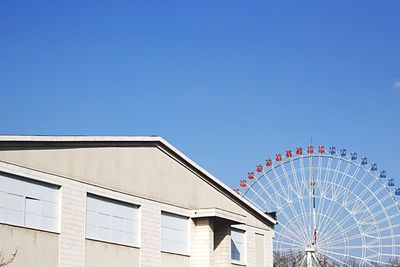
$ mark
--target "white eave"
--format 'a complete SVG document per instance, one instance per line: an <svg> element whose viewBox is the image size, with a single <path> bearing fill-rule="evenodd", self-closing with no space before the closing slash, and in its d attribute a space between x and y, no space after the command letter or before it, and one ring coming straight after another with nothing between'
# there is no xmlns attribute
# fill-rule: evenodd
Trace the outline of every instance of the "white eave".
<svg viewBox="0 0 400 267"><path fill-rule="evenodd" d="M202 218L215 217L224 219L232 222L232 224L246 224L246 216L230 212L230 211L223 210L218 208L209 208L205 209L201 209L193 210L191 212L191 218Z"/></svg>
<svg viewBox="0 0 400 267"><path fill-rule="evenodd" d="M277 221L267 214L265 214L251 203L239 195L226 185L193 161L175 147L159 136L52 136L30 135L0 135L0 142L97 142L158 142L165 146L192 166L228 192L229 192L230 196L243 203L261 216L269 221L273 224L277 224Z"/></svg>

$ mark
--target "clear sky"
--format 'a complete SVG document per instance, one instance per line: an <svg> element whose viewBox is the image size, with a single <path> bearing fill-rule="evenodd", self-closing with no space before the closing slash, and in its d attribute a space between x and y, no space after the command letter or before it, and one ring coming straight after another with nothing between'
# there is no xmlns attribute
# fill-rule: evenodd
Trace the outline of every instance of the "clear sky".
<svg viewBox="0 0 400 267"><path fill-rule="evenodd" d="M35 1L1 0L0 5L0 89L1 97L0 134L89 135L160 135L231 187L237 186L240 179L257 164L285 149L308 145L312 136L314 144L335 145L366 156L400 183L400 0L329 1L177 1Z"/></svg>

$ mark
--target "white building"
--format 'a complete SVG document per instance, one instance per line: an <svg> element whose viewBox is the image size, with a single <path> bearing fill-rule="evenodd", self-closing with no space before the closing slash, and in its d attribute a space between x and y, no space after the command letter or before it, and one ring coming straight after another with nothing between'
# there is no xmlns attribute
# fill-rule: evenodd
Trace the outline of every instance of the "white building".
<svg viewBox="0 0 400 267"><path fill-rule="evenodd" d="M237 194L160 137L113 137L77 136L0 136L0 251L8 255L17 247L19 252L12 266L49 267L60 266L140 266L145 267L172 266L198 267L215 266L247 266L251 267L272 266L272 244L274 219L258 210L249 203L240 198Z"/></svg>

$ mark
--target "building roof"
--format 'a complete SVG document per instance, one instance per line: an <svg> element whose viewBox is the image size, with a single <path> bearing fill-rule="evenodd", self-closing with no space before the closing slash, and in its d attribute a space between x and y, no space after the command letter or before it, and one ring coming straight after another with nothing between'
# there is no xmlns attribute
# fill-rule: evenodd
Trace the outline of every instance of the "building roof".
<svg viewBox="0 0 400 267"><path fill-rule="evenodd" d="M184 154L161 137L159 136L52 136L30 135L0 135L0 146L2 147L6 146L12 148L29 146L30 147L41 146L45 144L57 144L57 147L68 147L72 145L81 144L94 143L99 144L99 143L107 145L107 143L122 143L126 145L132 144L155 144L160 148L171 152L187 165L217 185L220 189L229 194L230 197L247 207L254 212L274 225L278 223L272 216L265 214L251 203L239 195L230 188L189 158Z"/></svg>

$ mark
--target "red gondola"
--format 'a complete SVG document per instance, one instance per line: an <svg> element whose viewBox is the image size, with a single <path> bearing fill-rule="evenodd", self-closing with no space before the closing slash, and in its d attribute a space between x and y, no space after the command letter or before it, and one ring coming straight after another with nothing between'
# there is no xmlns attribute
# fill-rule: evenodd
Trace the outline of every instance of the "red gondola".
<svg viewBox="0 0 400 267"><path fill-rule="evenodd" d="M318 152L322 154L323 153L325 153L325 149L324 146L320 145L318 149Z"/></svg>
<svg viewBox="0 0 400 267"><path fill-rule="evenodd" d="M268 167L272 166L272 160L271 159L267 159L266 162L266 166Z"/></svg>
<svg viewBox="0 0 400 267"><path fill-rule="evenodd" d="M304 150L300 147L299 146L296 150L296 154L298 155L302 155L303 151Z"/></svg>
<svg viewBox="0 0 400 267"><path fill-rule="evenodd" d="M281 154L276 154L276 161L282 161L282 157Z"/></svg>
<svg viewBox="0 0 400 267"><path fill-rule="evenodd" d="M314 149L313 146L309 145L311 146L308 146L307 153L310 154L314 153Z"/></svg>
<svg viewBox="0 0 400 267"><path fill-rule="evenodd" d="M246 187L247 185L246 180L242 179L241 181L240 179L240 186L242 187Z"/></svg>
<svg viewBox="0 0 400 267"><path fill-rule="evenodd" d="M258 172L262 172L263 170L263 169L262 165L257 165L256 170Z"/></svg>
<svg viewBox="0 0 400 267"><path fill-rule="evenodd" d="M286 152L286 156L287 158L291 158L292 156L292 151L291 150L287 150Z"/></svg>
<svg viewBox="0 0 400 267"><path fill-rule="evenodd" d="M248 179L254 179L254 172L248 172Z"/></svg>

